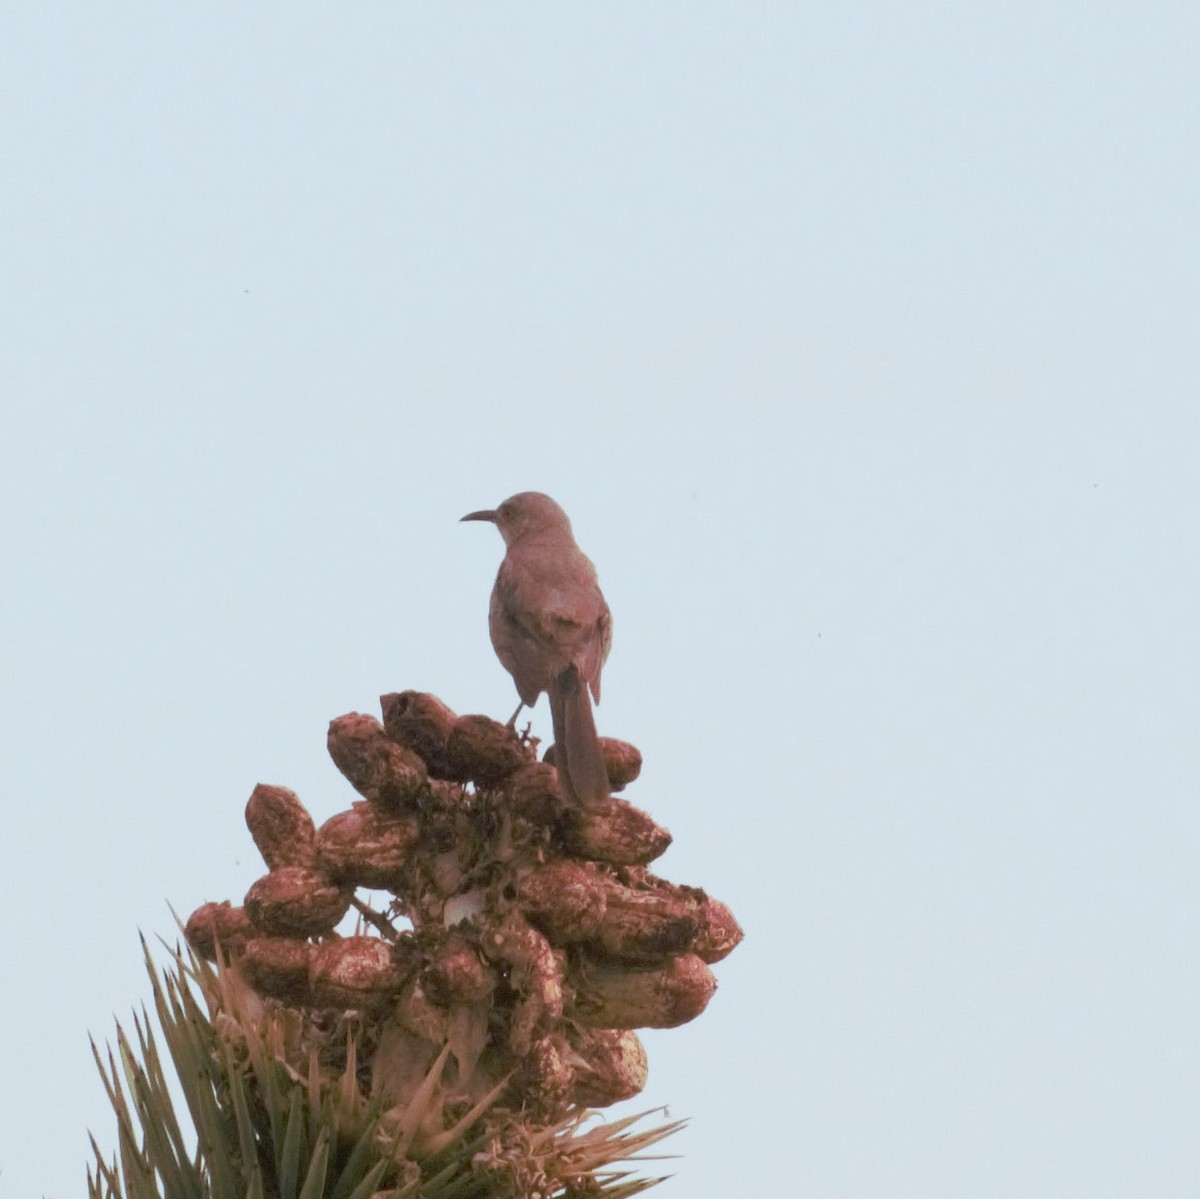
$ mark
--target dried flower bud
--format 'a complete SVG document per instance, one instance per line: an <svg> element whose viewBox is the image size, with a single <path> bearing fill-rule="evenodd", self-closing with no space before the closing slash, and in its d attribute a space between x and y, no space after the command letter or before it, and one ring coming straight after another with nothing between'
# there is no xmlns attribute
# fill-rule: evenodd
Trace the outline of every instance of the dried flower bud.
<svg viewBox="0 0 1200 1199"><path fill-rule="evenodd" d="M690 947L703 961L710 964L723 959L743 940L744 933L727 905L709 896L702 888L673 883L647 872L642 875L640 887L684 905L695 917L698 923L697 933Z"/></svg>
<svg viewBox="0 0 1200 1199"><path fill-rule="evenodd" d="M507 963L510 968L509 980L518 997L512 1008L509 1036L510 1048L515 1056L522 1057L529 1051L536 1030L548 1027L561 1018L563 1007L562 964L545 937L527 924L517 912L510 912L503 922L488 928L482 938L484 951L491 957Z"/></svg>
<svg viewBox="0 0 1200 1199"><path fill-rule="evenodd" d="M452 936L447 943L432 959L423 977L426 991L432 1000L443 1005L455 1003L475 1003L487 997L494 989L496 980L491 970L481 959L477 950L461 936Z"/></svg>
<svg viewBox="0 0 1200 1199"><path fill-rule="evenodd" d="M576 1061L583 1064L577 1066L575 1082L570 1097L572 1102L582 1107L603 1107L635 1096L644 1089L648 1076L648 1061L645 1048L635 1032L629 1029L596 1029L576 1026L571 1029L571 1039Z"/></svg>
<svg viewBox="0 0 1200 1199"><path fill-rule="evenodd" d="M257 784L246 806L245 819L252 836L269 869L273 870L285 866L312 866L316 858L315 827L312 818L294 792L285 787Z"/></svg>
<svg viewBox="0 0 1200 1199"><path fill-rule="evenodd" d="M630 743L611 738L599 738L610 784L613 790L620 791L627 785L637 779L641 771L643 758L640 751Z"/></svg>
<svg viewBox="0 0 1200 1199"><path fill-rule="evenodd" d="M646 1085L646 1052L632 1028L680 1025L702 1012L717 986L708 965L729 953L743 935L728 908L699 889L659 880L646 868L672 841L647 813L611 795L583 803L565 798L551 748L544 763L536 761L536 742L482 715L458 716L433 695L409 691L382 696L383 722L355 712L331 722L327 746L336 765L364 798L317 829L298 797L286 788L258 785L246 805L246 821L271 872L251 886L243 907L208 903L191 915L186 932L191 945L211 958L233 949L222 976L223 1022L254 1022L268 1012L273 1048L294 1071L341 1072L350 1052L364 1092L383 1106L389 1135L413 1115L408 1105L418 1096L428 1115L404 1133L420 1153L442 1142L445 1129L486 1096L523 1114L527 1126L556 1122L580 1107L612 1104L637 1094ZM475 1155L474 1163L524 1195L549 1186L544 1172L510 1177L505 1146L498 1142ZM642 755L628 742L600 740L610 787L615 792L639 776ZM395 901L377 912L361 903L360 935L342 938L337 932L359 885L389 890ZM378 1184L411 1189L422 1180L415 1160L412 1172ZM584 1170L561 1184L586 1186Z"/></svg>
<svg viewBox="0 0 1200 1199"><path fill-rule="evenodd" d="M315 936L332 930L344 916L349 906L353 890L333 883L323 875L304 867L288 866L272 871L258 880L249 890L245 899L245 909L255 928L270 935L302 937Z"/></svg>
<svg viewBox="0 0 1200 1199"><path fill-rule="evenodd" d="M657 961L690 948L700 928L700 920L684 903L674 898L620 886L614 880L609 889L606 908L598 930L597 943L607 955L621 959L639 961Z"/></svg>
<svg viewBox="0 0 1200 1199"><path fill-rule="evenodd" d="M331 877L341 882L370 887L389 887L396 883L420 840L421 826L414 816L389 816L367 803L358 802L349 810L335 815L323 824L317 834L319 861Z"/></svg>
<svg viewBox="0 0 1200 1199"><path fill-rule="evenodd" d="M311 998L314 1006L331 1009L343 1008L377 1010L393 1002L402 990L407 980L407 972L384 940L371 936L352 936L334 941L326 941L315 948L311 964Z"/></svg>
<svg viewBox="0 0 1200 1199"><path fill-rule="evenodd" d="M431 776L438 778L449 778L449 764L446 754L446 747L453 727L458 718L455 713L438 698L430 694L410 690L381 696L381 704L386 734L394 742L411 750L423 759Z"/></svg>
<svg viewBox="0 0 1200 1199"><path fill-rule="evenodd" d="M244 954L239 961L239 966L247 982L261 995L297 1005L306 1004L308 999L310 959L316 947L305 941L268 937L258 937L247 942Z"/></svg>
<svg viewBox="0 0 1200 1199"><path fill-rule="evenodd" d="M575 1006L572 1015L577 1022L590 1027L623 1029L644 1027L663 1028L675 1027L693 1019L703 1011L716 988L716 980L705 963L695 954L683 954L669 960L660 967L642 968L596 963L583 964L572 978L576 988Z"/></svg>
<svg viewBox="0 0 1200 1199"><path fill-rule="evenodd" d="M744 933L729 907L720 901L706 896L700 912L701 927L692 949L705 963L713 963L722 960L744 939Z"/></svg>
<svg viewBox="0 0 1200 1199"><path fill-rule="evenodd" d="M198 908L187 921L184 935L193 948L204 957L211 961L217 961L217 943L226 951L236 951L242 949L248 939L254 935L254 929L244 908L232 906L229 900L218 903L207 903Z"/></svg>
<svg viewBox="0 0 1200 1199"><path fill-rule="evenodd" d="M528 918L542 930L554 945L586 941L598 935L608 902L606 881L590 864L568 860L560 860L537 866L522 878L518 890L518 902Z"/></svg>
<svg viewBox="0 0 1200 1199"><path fill-rule="evenodd" d="M639 776L643 760L640 751L632 744L612 738L598 737L611 791L620 791ZM556 746L551 745L544 755L544 762L557 767Z"/></svg>
<svg viewBox="0 0 1200 1199"><path fill-rule="evenodd" d="M571 1045L562 1033L552 1033L534 1042L520 1064L508 1093L510 1102L516 1107L522 1107L535 1114L539 1121L554 1122L564 1115L575 1081L576 1061Z"/></svg>
<svg viewBox="0 0 1200 1199"><path fill-rule="evenodd" d="M546 826L554 824L567 809L559 784L556 768L545 763L530 762L520 767L506 779L503 786L502 801L505 809L535 825Z"/></svg>
<svg viewBox="0 0 1200 1199"><path fill-rule="evenodd" d="M526 763L527 757L526 750L514 730L488 717L479 715L460 716L452 728L446 747L446 752L452 777L485 786L494 785L502 781Z"/></svg>
<svg viewBox="0 0 1200 1199"><path fill-rule="evenodd" d="M644 812L625 801L614 797L598 803L593 802L572 813L565 830L566 844L572 852L583 858L615 865L644 865L661 855L671 843L671 833L658 825Z"/></svg>
<svg viewBox="0 0 1200 1199"><path fill-rule="evenodd" d="M395 810L411 806L426 789L427 773L425 763L413 752L388 738L380 722L369 715L351 713L331 721L327 742L330 755L340 771L365 798L389 810Z"/></svg>
<svg viewBox="0 0 1200 1199"><path fill-rule="evenodd" d="M452 849L431 857L427 863L427 876L435 893L444 898L454 895L462 886L465 876L463 865L456 850Z"/></svg>
<svg viewBox="0 0 1200 1199"><path fill-rule="evenodd" d="M700 926L699 918L685 899L651 890L630 887L592 863L562 860L539 865L523 877L518 889L518 901L529 918L556 945L584 942L612 957L636 961L656 961L691 948Z"/></svg>

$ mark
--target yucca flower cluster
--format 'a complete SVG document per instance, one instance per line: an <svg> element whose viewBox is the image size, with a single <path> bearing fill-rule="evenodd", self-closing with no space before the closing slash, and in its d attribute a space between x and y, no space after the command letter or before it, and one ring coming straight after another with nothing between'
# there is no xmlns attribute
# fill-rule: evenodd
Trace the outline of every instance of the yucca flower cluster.
<svg viewBox="0 0 1200 1199"><path fill-rule="evenodd" d="M453 1194L631 1194L650 1183L604 1174L605 1167L663 1135L664 1129L629 1140L623 1123L598 1137L579 1128L586 1111L635 1096L646 1082L648 1058L634 1029L675 1027L701 1014L717 986L709 966L731 952L743 935L728 908L699 889L667 882L647 869L672 839L650 816L617 796L581 807L562 798L551 751L539 762L536 739L483 716L458 716L433 695L410 691L382 697L382 720L354 712L331 722L328 752L362 798L318 827L298 797L284 786L258 785L247 802L246 822L268 868L239 904L207 903L185 925L189 945L217 968L192 959L216 1034L245 1064L264 1057L308 1090L310 1108L332 1095L345 1113L369 1114L375 1155L388 1162L365 1195L440 1195L427 1168L459 1145ZM271 1141L269 1101L248 1064L237 1082L254 1136ZM612 790L621 791L641 770L641 755L627 742L601 739ZM343 933L350 912L358 913L353 933Z"/></svg>

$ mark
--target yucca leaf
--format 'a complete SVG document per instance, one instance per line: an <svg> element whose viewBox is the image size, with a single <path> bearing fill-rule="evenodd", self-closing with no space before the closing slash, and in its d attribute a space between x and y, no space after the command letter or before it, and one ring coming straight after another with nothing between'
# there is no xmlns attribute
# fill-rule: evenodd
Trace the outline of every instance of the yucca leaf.
<svg viewBox="0 0 1200 1199"><path fill-rule="evenodd" d="M490 1090L462 1117L450 1128L437 1135L425 1139L422 1143L423 1152L433 1156L460 1138L496 1101L508 1085L511 1076L506 1076Z"/></svg>
<svg viewBox="0 0 1200 1199"><path fill-rule="evenodd" d="M346 1064L341 1077L340 1092L340 1107L349 1115L353 1115L357 1109L361 1095L357 1079L357 1049L351 1030L347 1028L347 1055Z"/></svg>
<svg viewBox="0 0 1200 1199"><path fill-rule="evenodd" d="M88 1199L369 1199L383 1191L392 1199L491 1199L500 1180L487 1162L511 1160L517 1178L535 1180L548 1198L574 1193L580 1177L589 1192L610 1199L631 1199L659 1182L613 1166L648 1158L645 1151L682 1125L682 1120L642 1132L633 1126L645 1115L590 1125L595 1113L576 1111L561 1122L531 1128L518 1113L494 1108L511 1079L503 1079L448 1128L441 1128L447 1091L442 1084L451 1047L443 1045L410 1099L381 1112L382 1101L365 1097L358 1081L358 1065L368 1024L346 1021L343 1063L336 1071L322 1067L318 1049L328 1035L303 1012L263 1003L230 966L212 966L175 948L170 968L159 973L145 950L160 1038L152 1028L147 1010L135 1014L132 1038L120 1027L106 1058L93 1042L92 1052L117 1121L117 1154L106 1162L93 1139L94 1166L88 1169ZM171 1064L198 1139L195 1154L189 1157L167 1076Z"/></svg>
<svg viewBox="0 0 1200 1199"><path fill-rule="evenodd" d="M327 1125L320 1130L310 1161L307 1174L298 1199L320 1199L325 1189L326 1177L331 1134Z"/></svg>
<svg viewBox="0 0 1200 1199"><path fill-rule="evenodd" d="M186 1169L189 1165L189 1156L182 1131L175 1116L168 1085L159 1052L149 1025L149 1018L143 1007L141 1021L135 1016L140 1050L148 1084L152 1090L156 1105L165 1113L164 1128L170 1140L174 1159ZM186 1189L186 1184L182 1184L185 1188L173 1193L183 1196L193 1193Z"/></svg>
<svg viewBox="0 0 1200 1199"><path fill-rule="evenodd" d="M402 1106L402 1110L398 1108L391 1109L391 1113L398 1113L398 1125L401 1131L398 1146L398 1153L407 1153L415 1138L428 1112L450 1052L450 1047L446 1044L439 1054L409 1102Z"/></svg>
<svg viewBox="0 0 1200 1199"><path fill-rule="evenodd" d="M443 1168L445 1164L472 1160L494 1140L494 1132L485 1129L469 1141L461 1141L445 1148L439 1153L424 1158L422 1163L428 1175Z"/></svg>
<svg viewBox="0 0 1200 1199"><path fill-rule="evenodd" d="M354 1188L344 1199L368 1199L375 1193L378 1186L391 1164L388 1160L384 1159L377 1162L363 1175Z"/></svg>
<svg viewBox="0 0 1200 1199"><path fill-rule="evenodd" d="M272 1143L277 1144L281 1143L283 1136L284 1105L279 1085L277 1064L268 1058L264 1039L256 1036L247 1036L246 1041L249 1061L255 1084L268 1116Z"/></svg>
<svg viewBox="0 0 1200 1199"><path fill-rule="evenodd" d="M165 987L161 982L143 938L148 969L151 973L155 1009L179 1077L181 1089L197 1134L199 1159L210 1174L213 1193L222 1197L239 1195L242 1191L232 1165L238 1143L235 1122L221 1105L216 1094L212 1072L216 1048L215 1037L211 1024L200 1010L181 975L167 976ZM183 1194L189 1199L200 1199L202 1192L190 1185Z"/></svg>
<svg viewBox="0 0 1200 1199"><path fill-rule="evenodd" d="M107 1096L117 1118L119 1135L124 1135L126 1129L130 1124L130 1116L123 1095L116 1082L117 1075L111 1049L108 1050L109 1067L107 1067L93 1038L89 1037L92 1052ZM97 1156L98 1163L101 1159Z"/></svg>
<svg viewBox="0 0 1200 1199"><path fill-rule="evenodd" d="M250 1172L257 1164L257 1140L250 1116L243 1077L236 1063L231 1047L226 1043L222 1043L220 1049L227 1082L229 1101L232 1107L238 1134L240 1154L245 1171Z"/></svg>
<svg viewBox="0 0 1200 1199"><path fill-rule="evenodd" d="M379 1119L377 1112L366 1120L358 1139L347 1158L330 1193L330 1199L352 1199L365 1176L369 1178L376 1168L371 1160L380 1154L377 1143L379 1136ZM378 1179L382 1176L390 1162L390 1154L378 1161Z"/></svg>
<svg viewBox="0 0 1200 1199"><path fill-rule="evenodd" d="M299 1090L293 1090L283 1143L279 1154L278 1171L280 1199L295 1199L303 1137L304 1111L303 1099Z"/></svg>
<svg viewBox="0 0 1200 1199"><path fill-rule="evenodd" d="M149 1167L158 1174L167 1193L190 1199L199 1193L187 1183L188 1162L164 1080L160 1088L153 1068L156 1060L152 1039L135 1013L135 1022L141 1054L141 1064L136 1060L128 1040L121 1034L117 1039L125 1062L130 1091L142 1131L143 1153Z"/></svg>
<svg viewBox="0 0 1200 1199"><path fill-rule="evenodd" d="M460 1161L448 1165L440 1172L424 1183L422 1191L433 1199L470 1199L492 1185L490 1180L477 1171L463 1169L464 1163Z"/></svg>
<svg viewBox="0 0 1200 1199"><path fill-rule="evenodd" d="M420 1175L387 1193L387 1199L411 1199L419 1194L425 1197L427 1193L422 1186L422 1181ZM437 1199L437 1196L427 1196L427 1199Z"/></svg>

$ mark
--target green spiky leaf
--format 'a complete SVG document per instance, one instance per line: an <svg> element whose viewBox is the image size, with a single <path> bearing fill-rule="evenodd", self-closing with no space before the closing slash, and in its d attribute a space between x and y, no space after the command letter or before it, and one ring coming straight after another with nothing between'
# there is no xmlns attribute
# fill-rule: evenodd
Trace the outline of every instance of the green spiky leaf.
<svg viewBox="0 0 1200 1199"><path fill-rule="evenodd" d="M317 1044L298 1013L266 1007L232 971L211 966L187 950L171 949L171 965L160 973L143 941L153 994L153 1009L194 1133L194 1151L176 1112L164 1058L146 1012L135 1014L133 1039L118 1024L115 1051L92 1050L117 1122L117 1155L108 1161L93 1137L94 1164L88 1171L88 1199L366 1199L383 1190L398 1199L481 1199L524 1194L531 1179L547 1197L576 1194L578 1181L586 1178L588 1194L627 1199L660 1181L612 1169L616 1164L642 1158L646 1150L679 1127L680 1121L635 1132L636 1117L591 1125L592 1113L578 1112L556 1125L530 1127L519 1114L494 1107L505 1087L505 1079L439 1132L429 1130L445 1117L439 1089L449 1050L438 1055L408 1103L389 1109L363 1095L356 1077L360 1050L351 1030L344 1033L342 1065L332 1068L320 1064Z"/></svg>

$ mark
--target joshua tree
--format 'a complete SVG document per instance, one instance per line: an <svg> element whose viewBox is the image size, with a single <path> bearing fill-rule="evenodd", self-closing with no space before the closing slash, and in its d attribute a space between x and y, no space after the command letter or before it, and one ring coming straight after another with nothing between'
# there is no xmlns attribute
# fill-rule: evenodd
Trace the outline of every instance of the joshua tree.
<svg viewBox="0 0 1200 1199"><path fill-rule="evenodd" d="M146 1015L136 1018L133 1039L118 1028L117 1049L98 1061L118 1118L119 1154L107 1161L98 1149L88 1185L91 1199L514 1199L634 1195L659 1180L632 1176L628 1163L678 1125L636 1130L636 1118L603 1123L593 1110L635 1096L645 1083L648 1060L634 1028L678 1026L701 1013L717 986L708 965L729 954L743 935L728 908L696 888L674 885L647 870L672 838L645 813L616 796L583 804L563 798L551 753L538 762L536 740L482 716L457 716L432 695L409 691L383 697L383 721L353 713L331 722L328 745L333 761L363 798L318 828L296 795L283 787L258 785L247 803L246 820L269 871L250 887L243 905L205 903L186 921L186 942L161 977L148 954L158 1023L195 1131L193 1146L175 1114L163 1059ZM612 790L619 791L639 774L641 755L625 742L601 741ZM340 935L353 908L358 927Z"/></svg>

